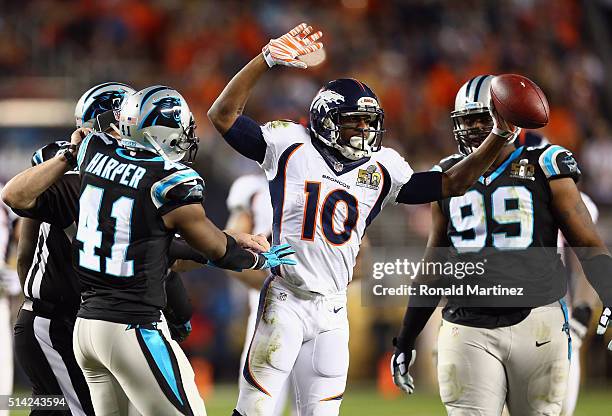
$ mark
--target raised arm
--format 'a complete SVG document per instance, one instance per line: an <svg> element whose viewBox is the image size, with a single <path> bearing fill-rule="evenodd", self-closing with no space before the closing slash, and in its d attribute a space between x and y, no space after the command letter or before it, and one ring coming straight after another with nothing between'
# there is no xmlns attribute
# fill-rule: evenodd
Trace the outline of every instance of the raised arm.
<svg viewBox="0 0 612 416"><path fill-rule="evenodd" d="M315 43L322 35L320 31L310 35L313 28L303 23L294 28L289 32L279 38L270 40L261 53L254 58L234 76L208 111L208 116L215 128L224 136L242 113L253 88L262 75L272 66L281 65L302 68L306 68L306 64L296 59L298 56L313 52L322 47L322 43Z"/></svg>
<svg viewBox="0 0 612 416"><path fill-rule="evenodd" d="M10 208L25 210L32 208L36 203L36 199L63 176L66 172L74 168L76 164L76 153L77 147L81 140L92 130L87 128L79 128L72 133L71 140L72 146L64 152L60 153L56 156L40 164L30 168L18 174L7 183L2 191L2 199Z"/></svg>
<svg viewBox="0 0 612 416"><path fill-rule="evenodd" d="M208 116L214 126L222 135L228 144L245 157L263 163L267 146L258 123L246 116L242 115L244 108L253 88L262 75L272 66L279 65L301 68L306 68L306 64L295 58L322 48L322 44L315 41L322 36L320 31L310 35L312 28L304 23L277 39L273 39L263 48L263 52L254 58L234 76L208 111Z"/></svg>
<svg viewBox="0 0 612 416"><path fill-rule="evenodd" d="M409 181L403 185L397 197L396 202L408 204L420 204L437 201L449 197L463 195L487 170L495 160L504 146L518 134L519 129L506 121L494 111L492 102L489 107L494 123L492 131L483 143L470 155L444 172L431 171L427 172L418 172L412 175Z"/></svg>

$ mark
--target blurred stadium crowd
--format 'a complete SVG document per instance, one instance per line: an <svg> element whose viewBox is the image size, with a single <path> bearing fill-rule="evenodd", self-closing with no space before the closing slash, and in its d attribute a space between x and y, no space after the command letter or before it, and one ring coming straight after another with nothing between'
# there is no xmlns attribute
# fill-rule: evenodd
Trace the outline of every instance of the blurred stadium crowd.
<svg viewBox="0 0 612 416"><path fill-rule="evenodd" d="M231 151L207 121L206 111L231 76L260 50L270 37L276 37L303 20L323 31L327 60L323 65L303 71L274 68L264 77L245 112L260 122L287 117L306 123L310 100L326 80L347 76L363 80L379 95L385 110L385 144L401 151L416 170L427 169L443 156L456 152L449 115L459 86L474 74L516 72L534 79L545 91L551 105L551 122L543 131L550 140L575 151L585 178L582 185L598 204L612 204L612 84L607 77L612 65L609 48L612 28L612 1L546 0L461 1L371 0L216 1L142 0L27 0L0 2L0 98L49 98L74 99L95 83L111 80L126 82L139 89L152 84L167 84L179 90L187 99L196 118L201 144L196 168L207 181L207 212L222 227L226 216L224 202L230 182L241 174L254 171L257 167ZM237 359L243 338L235 318L243 313L238 288L215 271L203 279L191 279L192 297L200 312L193 321L194 333L187 342L187 349L211 362L217 374L230 378L237 374ZM28 164L31 152L43 143L60 138L72 131L69 121L63 126L43 129L0 125L0 179L5 180ZM427 230L428 210L397 208L371 230L373 245L395 244L420 245ZM612 241L611 213L603 209L603 236ZM385 334L386 312L380 312L380 319L371 325L371 334ZM375 337L382 350L391 338ZM236 368L225 366L228 358L236 361Z"/></svg>

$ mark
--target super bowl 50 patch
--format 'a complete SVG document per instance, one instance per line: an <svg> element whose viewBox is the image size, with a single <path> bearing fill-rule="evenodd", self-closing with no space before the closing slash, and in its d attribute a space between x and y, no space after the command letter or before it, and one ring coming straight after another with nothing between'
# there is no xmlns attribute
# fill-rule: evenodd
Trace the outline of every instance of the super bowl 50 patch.
<svg viewBox="0 0 612 416"><path fill-rule="evenodd" d="M517 163L511 163L511 171L509 176L513 178L529 180L534 181L535 179L535 169L534 165L528 163L528 159L522 159Z"/></svg>
<svg viewBox="0 0 612 416"><path fill-rule="evenodd" d="M377 169L375 165L371 165L364 169L359 169L357 178L356 185L372 189L378 189L380 185L381 179L381 174L375 170Z"/></svg>

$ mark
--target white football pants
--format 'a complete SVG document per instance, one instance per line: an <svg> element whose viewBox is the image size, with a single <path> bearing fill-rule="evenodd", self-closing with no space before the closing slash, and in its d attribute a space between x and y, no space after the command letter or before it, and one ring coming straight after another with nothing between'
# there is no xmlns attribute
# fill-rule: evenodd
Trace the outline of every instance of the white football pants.
<svg viewBox="0 0 612 416"><path fill-rule="evenodd" d="M533 309L527 318L513 326L491 329L463 326L443 320L438 340L438 372L440 395L448 414L452 416L474 415L499 416L506 402L510 414L519 416L542 415L559 415L566 390L569 367L568 338L565 328L566 317L559 302L550 305Z"/></svg>
<svg viewBox="0 0 612 416"><path fill-rule="evenodd" d="M89 387L96 416L125 415L130 413L130 404L143 416L191 415L206 416L204 403L197 389L193 369L178 344L171 339L167 325L159 323L136 326L97 320L77 318L73 338L73 347L77 361L83 372Z"/></svg>
<svg viewBox="0 0 612 416"><path fill-rule="evenodd" d="M299 416L338 416L346 382L349 360L348 345L349 331L346 307L346 292L331 296L323 296L310 292L306 293L290 290L278 276L267 280L262 289L259 306L258 320L243 372L246 383L241 383L240 392L236 409L241 416L268 416L273 414L279 395L290 374L294 384Z"/></svg>

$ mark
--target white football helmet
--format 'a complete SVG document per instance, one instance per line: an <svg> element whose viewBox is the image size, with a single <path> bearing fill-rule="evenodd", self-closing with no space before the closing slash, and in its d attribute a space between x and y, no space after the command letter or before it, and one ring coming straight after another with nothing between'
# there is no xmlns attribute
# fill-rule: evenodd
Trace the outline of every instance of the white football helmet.
<svg viewBox="0 0 612 416"><path fill-rule="evenodd" d="M175 162L181 160L189 151L189 161L193 160L197 151L198 139L195 135L195 123L193 117L185 100L178 91L166 86L155 85L144 89L128 97L121 110L119 124L123 146L148 150L158 154L165 159Z"/></svg>
<svg viewBox="0 0 612 416"><path fill-rule="evenodd" d="M112 110L118 122L120 109L123 103L128 96L136 92L133 88L126 84L115 82L102 83L91 88L82 95L78 101L75 108L75 119L77 128L84 127L92 128L95 118L99 115L108 111Z"/></svg>
<svg viewBox="0 0 612 416"><path fill-rule="evenodd" d="M459 148L460 152L464 154L469 154L483 142L490 133L493 127L493 120L489 114L490 88L491 82L495 77L492 75L479 75L469 80L461 87L456 96L454 110L451 114L451 119L453 123L453 132ZM472 125L477 118L481 121L481 126L476 127Z"/></svg>

